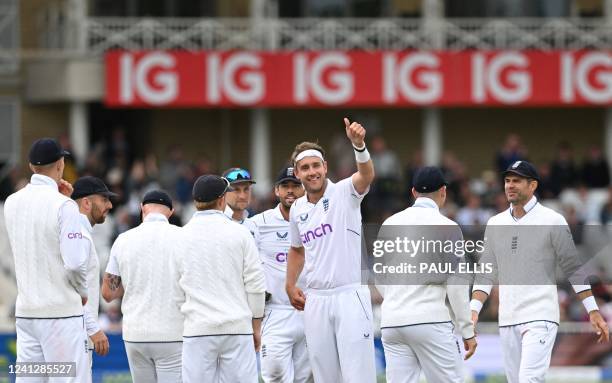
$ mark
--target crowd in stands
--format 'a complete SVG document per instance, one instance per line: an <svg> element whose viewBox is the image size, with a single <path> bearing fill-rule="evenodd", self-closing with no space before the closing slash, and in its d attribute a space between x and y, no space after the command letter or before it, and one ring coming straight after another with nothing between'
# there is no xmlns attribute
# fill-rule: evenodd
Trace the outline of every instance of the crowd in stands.
<svg viewBox="0 0 612 383"><path fill-rule="evenodd" d="M78 167L73 159L67 158L65 178L71 182L84 175L93 175L104 179L111 190L120 196L113 201L114 207L105 224L96 226L94 234L101 265L105 266L112 243L117 235L140 223L140 201L145 192L155 188L162 188L171 193L176 202L177 209L172 221L180 226L192 216L191 190L195 179L201 174L222 172L211 158L188 159L179 145L170 147L161 159L150 153L142 156L135 153L123 130L116 129L109 140L97 142L92 146L82 167ZM570 144L562 142L557 145L556 155L550 162L537 164L542 179L537 192L540 200L564 214L579 245L584 225L612 225L612 191L609 166L600 147L592 146L587 153L574 153ZM485 225L489 217L508 208L503 191L500 173L515 161L529 159L525 145L517 135L510 134L496 154L491 152L491 168L477 177L471 176L464 162L451 152L445 153L441 164L448 183L448 199L443 213L466 228L475 225ZM388 216L409 206L413 202L410 190L412 176L417 168L423 165L422 151L414 152L408 164L403 164L396 152L388 147L382 135L369 138L369 148L376 170L377 178L363 204L364 223L380 223ZM346 149L346 142L336 144L332 143L328 152L331 179L338 179L348 176L354 171L354 155ZM571 289L565 288L559 292L563 320L586 321L588 317ZM111 304L103 303L101 321L106 330L120 331L121 315L118 301ZM3 200L13 191L23 187L28 181L23 170L15 169L0 184L0 196ZM605 284L596 285L596 294L605 316L612 322L612 289ZM251 208L253 214L273 206L276 202L272 191L267 194L254 196ZM12 260L4 250L0 260L0 281L9 278ZM482 320L496 320L496 301L495 293L481 316ZM60 137L61 144L69 148L69 139ZM247 164L232 164L239 167Z"/></svg>

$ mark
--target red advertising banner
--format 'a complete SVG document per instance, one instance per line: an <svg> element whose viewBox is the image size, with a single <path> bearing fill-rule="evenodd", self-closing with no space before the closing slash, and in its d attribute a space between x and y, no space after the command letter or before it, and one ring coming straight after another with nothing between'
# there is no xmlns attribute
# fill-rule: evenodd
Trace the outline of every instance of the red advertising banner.
<svg viewBox="0 0 612 383"><path fill-rule="evenodd" d="M113 51L106 54L106 102L108 106L159 107L246 107L255 106L278 107L324 107L339 106L362 107L403 107L427 105L452 106L569 106L612 105L612 51L464 51L460 52L430 51L313 51L298 52L216 51L187 52L183 51Z"/></svg>

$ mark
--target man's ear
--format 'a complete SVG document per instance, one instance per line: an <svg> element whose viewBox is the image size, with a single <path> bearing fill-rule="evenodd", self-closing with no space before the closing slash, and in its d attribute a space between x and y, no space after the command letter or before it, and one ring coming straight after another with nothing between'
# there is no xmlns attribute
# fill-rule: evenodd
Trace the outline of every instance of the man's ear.
<svg viewBox="0 0 612 383"><path fill-rule="evenodd" d="M415 199L418 198L417 195L417 193L414 187L412 187L411 192L413 196Z"/></svg>

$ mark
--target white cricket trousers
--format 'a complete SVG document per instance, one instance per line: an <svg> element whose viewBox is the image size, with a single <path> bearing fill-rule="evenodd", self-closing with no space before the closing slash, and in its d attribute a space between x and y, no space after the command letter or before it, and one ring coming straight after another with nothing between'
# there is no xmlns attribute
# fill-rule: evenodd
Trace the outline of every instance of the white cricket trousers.
<svg viewBox="0 0 612 383"><path fill-rule="evenodd" d="M87 383L92 381L91 368L87 343L87 336L83 316L54 319L36 319L16 318L17 352L16 362L74 362L76 366L76 377L32 378L17 377L16 383L37 383L41 382L64 383Z"/></svg>
<svg viewBox="0 0 612 383"><path fill-rule="evenodd" d="M238 383L258 383L258 378L256 354L254 346L253 335L210 335L212 336L184 337L182 355L182 375L184 383Z"/></svg>
<svg viewBox="0 0 612 383"><path fill-rule="evenodd" d="M124 341L127 356L133 383L180 383L182 380L181 376L182 368L182 342L132 342Z"/></svg>
<svg viewBox="0 0 612 383"><path fill-rule="evenodd" d="M358 284L344 286L329 290L317 290L311 289L307 291L304 318L305 333L307 342L309 358L315 382L320 383L369 383L376 382L376 375L374 345L374 336L370 292L367 287Z"/></svg>
<svg viewBox="0 0 612 383"><path fill-rule="evenodd" d="M260 352L261 372L262 378L265 383L299 383L312 382L312 377L304 332L304 314L290 306L276 305L267 305L262 326L262 344Z"/></svg>
<svg viewBox="0 0 612 383"><path fill-rule="evenodd" d="M422 370L428 382L445 383L464 383L464 378L462 360L459 344L454 334L454 326L449 322L442 323L420 324L398 327L385 328L381 330L386 363L386 377L388 383L418 383L420 374Z"/></svg>
<svg viewBox="0 0 612 383"><path fill-rule="evenodd" d="M541 383L545 382L545 376L550 364L552 350L554 345L558 327L556 323L544 321L536 321L518 325L500 327L500 336L504 358L504 365L508 383Z"/></svg>

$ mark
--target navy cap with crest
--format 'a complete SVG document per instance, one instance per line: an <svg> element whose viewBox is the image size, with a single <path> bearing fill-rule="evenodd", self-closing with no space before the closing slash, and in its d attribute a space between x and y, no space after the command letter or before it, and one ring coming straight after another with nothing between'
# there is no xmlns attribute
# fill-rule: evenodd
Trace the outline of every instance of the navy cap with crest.
<svg viewBox="0 0 612 383"><path fill-rule="evenodd" d="M230 183L226 178L216 175L201 175L196 181L193 187L192 194L194 200L198 202L211 202L223 196L226 192L231 191Z"/></svg>
<svg viewBox="0 0 612 383"><path fill-rule="evenodd" d="M70 155L70 153L62 148L56 140L49 138L42 138L35 141L30 148L28 158L30 163L37 166L46 165L54 162L65 156Z"/></svg>
<svg viewBox="0 0 612 383"><path fill-rule="evenodd" d="M275 182L275 186L285 182L294 182L300 184L301 184L301 181L295 176L294 171L294 167L292 166L285 166L278 175Z"/></svg>
<svg viewBox="0 0 612 383"><path fill-rule="evenodd" d="M71 198L75 200L86 197L92 195L100 195L111 198L117 197L116 193L111 192L102 180L96 177L90 176L85 176L80 178L74 183Z"/></svg>
<svg viewBox="0 0 612 383"><path fill-rule="evenodd" d="M171 210L173 209L173 205L171 197L165 192L161 190L151 190L145 194L142 201L142 205L151 204L151 203L156 204L164 205Z"/></svg>
<svg viewBox="0 0 612 383"><path fill-rule="evenodd" d="M432 167L423 167L418 169L415 174L413 178L413 186L418 193L430 193L434 192L438 190L443 186L447 185L446 181L441 170L437 167L430 166Z"/></svg>
<svg viewBox="0 0 612 383"><path fill-rule="evenodd" d="M515 174L522 177L529 179L533 179L539 181L540 179L536 169L534 165L527 161L519 160L510 165L503 174L504 177L509 174Z"/></svg>

